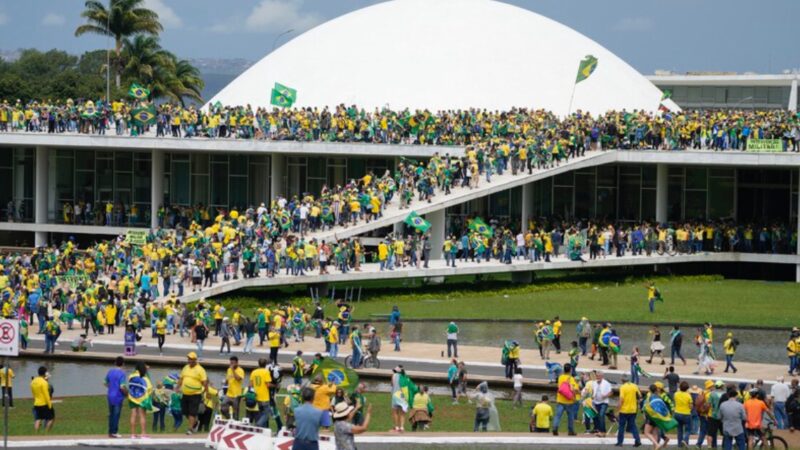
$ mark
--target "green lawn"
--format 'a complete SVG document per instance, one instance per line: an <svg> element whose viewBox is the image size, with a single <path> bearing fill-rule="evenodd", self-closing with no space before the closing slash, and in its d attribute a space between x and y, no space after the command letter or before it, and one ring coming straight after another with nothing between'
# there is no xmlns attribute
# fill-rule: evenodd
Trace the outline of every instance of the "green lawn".
<svg viewBox="0 0 800 450"><path fill-rule="evenodd" d="M637 322L699 323L710 321L717 325L788 327L797 325L796 317L788 313L800 300L800 284L789 282L774 282L743 280L727 280L719 276L668 277L653 278L666 301L658 304L656 315L648 312L645 284L650 278L615 276L579 275L569 276L564 274L535 280L534 284L516 285L503 278L489 278L478 282L461 279L438 285L405 285L386 283L382 285L364 285L361 302L355 304L354 318L365 320L390 313L392 305L398 305L404 318L455 320L462 319L500 319L533 320L559 315L564 320L579 320L582 315L594 320ZM238 306L247 312L264 303L289 302L311 305L307 295L301 291L262 291L251 289L223 296L228 307ZM327 312L333 314L333 305L328 305ZM337 291L337 297L344 291L341 286Z"/></svg>
<svg viewBox="0 0 800 450"><path fill-rule="evenodd" d="M56 420L51 435L105 435L107 431L107 409L105 397L101 396L68 397L55 404ZM475 410L475 406L466 404L463 399L461 405L452 405L449 396L433 396L435 408L432 431L455 432L472 432ZM532 403L524 402L524 407L514 408L510 401L500 400L496 402L503 431L528 432L529 413ZM18 400L9 415L9 435L14 436L33 435L32 400ZM385 393L367 393L367 401L373 404L373 416L369 431L389 431L392 426L390 412L390 395ZM120 432L124 437L130 434L129 420L131 411L125 404L120 425ZM172 419L169 413L166 420L167 432L171 432ZM151 427L152 415L148 414L148 427ZM566 419L561 424L566 430ZM186 431L185 422L180 432Z"/></svg>

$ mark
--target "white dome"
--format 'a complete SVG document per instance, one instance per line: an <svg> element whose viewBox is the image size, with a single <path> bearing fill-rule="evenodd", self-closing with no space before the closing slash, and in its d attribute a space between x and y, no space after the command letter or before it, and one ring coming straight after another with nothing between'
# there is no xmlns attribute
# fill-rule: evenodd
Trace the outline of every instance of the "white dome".
<svg viewBox="0 0 800 450"><path fill-rule="evenodd" d="M491 0L394 0L360 9L327 22L297 37L264 58L234 80L210 101L233 105L269 106L272 86L277 82L297 90L297 106L331 107L342 103L371 109L388 105L391 109L426 108L431 110L481 108L505 110L513 107L544 108L561 115L567 113L579 63L587 54L598 58L597 68L589 78L575 86L573 109L600 113L613 109L642 109L654 112L659 106L661 91L625 62L597 43L564 25L522 8Z"/></svg>

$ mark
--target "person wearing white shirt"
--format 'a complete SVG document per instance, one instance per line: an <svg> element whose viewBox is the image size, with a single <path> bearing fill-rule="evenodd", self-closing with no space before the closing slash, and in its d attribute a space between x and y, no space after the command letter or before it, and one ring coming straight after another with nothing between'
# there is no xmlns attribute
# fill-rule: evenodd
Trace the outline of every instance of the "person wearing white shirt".
<svg viewBox="0 0 800 450"><path fill-rule="evenodd" d="M604 375L602 371L596 371L596 380L591 383L592 393L592 402L593 406L597 412L594 422L595 431L596 433L604 436L606 433L606 427L605 418L609 403L609 399L612 393L612 388L610 383L604 379Z"/></svg>
<svg viewBox="0 0 800 450"><path fill-rule="evenodd" d="M784 381L784 377L778 377L776 383L772 385L770 394L774 401L774 413L776 420L777 429L788 429L788 417L785 406L786 401L791 394L791 391L789 387Z"/></svg>
<svg viewBox="0 0 800 450"><path fill-rule="evenodd" d="M517 367L514 374L512 378L514 391L513 402L513 407L522 406L522 396L523 380L522 369L519 367Z"/></svg>

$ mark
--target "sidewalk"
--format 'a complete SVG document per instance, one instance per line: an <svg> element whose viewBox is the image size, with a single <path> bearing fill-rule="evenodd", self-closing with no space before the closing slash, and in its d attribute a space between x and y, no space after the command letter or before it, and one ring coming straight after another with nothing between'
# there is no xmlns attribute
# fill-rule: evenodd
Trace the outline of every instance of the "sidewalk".
<svg viewBox="0 0 800 450"><path fill-rule="evenodd" d="M719 361L714 375L709 376L692 374L697 368L696 360L688 358L686 366L676 361L675 370L680 376L700 380L712 379L738 383L743 382L753 382L761 378L768 383L774 382L779 375L789 378L785 365L736 362L738 370L736 374L722 372L724 361ZM392 351L393 346L385 339L380 358L400 361L441 364L444 374L449 360L446 356L446 345L414 342L402 342L400 353ZM459 359L464 361L467 366L498 367L498 375L502 375L500 362L501 348L463 345L459 347ZM308 335L305 342L296 343L289 339L289 347L281 349L280 355L294 355L300 349L307 357L317 353L324 353L324 342L320 339L316 339ZM619 354L618 359L618 366L616 370L610 370L601 366L600 361L584 357L579 360L579 371L596 369L618 374L629 373L630 364L627 355ZM545 363L536 349L521 349L521 359L522 369L545 369ZM196 348L188 336L181 338L176 334L166 337L165 349L182 349L188 352ZM64 330L56 350L68 350L72 340L82 334L82 329ZM101 335L89 338L99 344L119 344L122 354L123 334L119 329L115 335ZM642 368L653 376L653 380L660 380L669 365L647 364L645 358L641 358ZM206 339L204 347L206 355L217 355L221 340L212 334ZM143 339L136 345L145 345L151 348L157 348L156 339L150 337L149 329L143 331ZM566 352L558 354L551 350L551 361L562 364L570 362ZM256 335L253 360L259 355L267 356L269 349L266 345L262 347L257 346L258 338ZM349 345L340 345L339 357L343 358L349 354ZM239 346L231 346L232 354L242 355L243 344ZM30 335L33 340L43 340L42 335ZM76 358L80 358L80 354L76 353Z"/></svg>

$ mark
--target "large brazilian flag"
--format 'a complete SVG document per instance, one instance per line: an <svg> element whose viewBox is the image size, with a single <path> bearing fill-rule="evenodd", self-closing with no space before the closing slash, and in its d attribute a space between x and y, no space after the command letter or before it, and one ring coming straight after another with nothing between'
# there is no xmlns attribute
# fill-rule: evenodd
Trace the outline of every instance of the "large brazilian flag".
<svg viewBox="0 0 800 450"><path fill-rule="evenodd" d="M488 237L494 236L494 230L488 225L484 222L482 218L477 217L469 222L468 228L472 231L476 232L481 235Z"/></svg>
<svg viewBox="0 0 800 450"><path fill-rule="evenodd" d="M597 58L591 55L587 55L579 64L579 67L576 79L576 83L586 80L595 70L597 68L598 60Z"/></svg>
<svg viewBox="0 0 800 450"><path fill-rule="evenodd" d="M659 429L666 433L678 426L677 421L672 416L666 402L660 397L651 393L645 400L644 405L644 412L653 422Z"/></svg>
<svg viewBox="0 0 800 450"><path fill-rule="evenodd" d="M351 392L357 387L359 378L355 371L346 367L341 363L332 358L325 358L316 368L312 374L312 379L319 375L326 381L332 383L336 386Z"/></svg>
<svg viewBox="0 0 800 450"><path fill-rule="evenodd" d="M406 218L403 222L421 233L425 233L431 226L430 222L429 222L420 216L415 212L412 211Z"/></svg>

